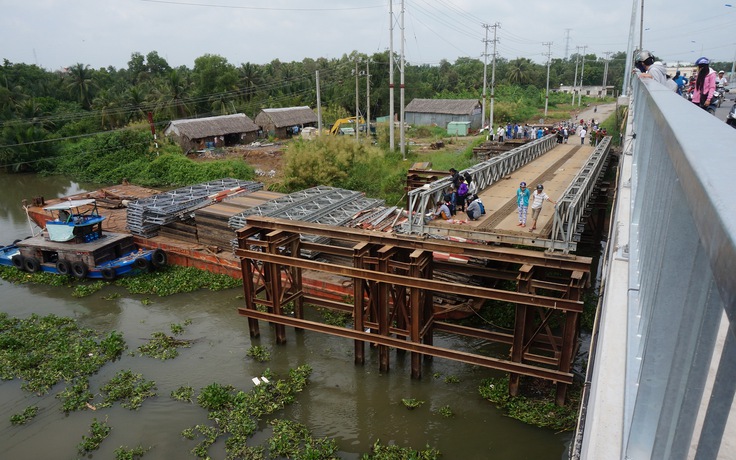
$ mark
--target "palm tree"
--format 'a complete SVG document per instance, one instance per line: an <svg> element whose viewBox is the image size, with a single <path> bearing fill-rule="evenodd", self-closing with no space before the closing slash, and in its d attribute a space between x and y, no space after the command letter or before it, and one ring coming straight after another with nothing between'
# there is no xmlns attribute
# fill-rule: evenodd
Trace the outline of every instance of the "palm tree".
<svg viewBox="0 0 736 460"><path fill-rule="evenodd" d="M101 125L103 129L118 127L118 117L116 113L118 107L118 103L117 99L110 90L103 90L94 98L92 106L94 110L100 113Z"/></svg>
<svg viewBox="0 0 736 460"><path fill-rule="evenodd" d="M507 78L510 84L525 85L530 81L530 73L532 66L532 62L526 58L518 58L508 63L508 73Z"/></svg>
<svg viewBox="0 0 736 460"><path fill-rule="evenodd" d="M148 105L146 99L147 90L146 92L139 86L133 86L128 89L125 96L126 104L130 111L129 118L133 121L137 121L146 118L147 108Z"/></svg>
<svg viewBox="0 0 736 460"><path fill-rule="evenodd" d="M67 84L68 89L77 96L78 100L84 109L89 109L91 105L92 91L95 85L92 79L92 71L90 70L88 65L78 63L69 69L70 75L70 80Z"/></svg>
<svg viewBox="0 0 736 460"><path fill-rule="evenodd" d="M171 118L185 118L189 116L191 112L188 101L190 91L192 86L188 79L179 71L175 69L168 73L168 78L160 83L154 90L157 95L158 110L167 114Z"/></svg>

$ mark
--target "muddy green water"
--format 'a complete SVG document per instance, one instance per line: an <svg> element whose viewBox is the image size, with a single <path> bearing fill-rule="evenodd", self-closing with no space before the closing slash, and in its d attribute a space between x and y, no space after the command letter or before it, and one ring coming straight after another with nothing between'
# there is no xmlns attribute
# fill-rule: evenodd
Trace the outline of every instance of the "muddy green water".
<svg viewBox="0 0 736 460"><path fill-rule="evenodd" d="M268 367L281 376L286 376L289 368L308 363L313 369L309 384L296 403L275 416L292 419L307 425L315 437L332 437L339 443L341 459L358 459L376 439L418 449L430 446L439 449L445 459L557 460L565 458L570 435L531 427L506 417L478 395L477 388L482 379L495 375L489 370L440 359L425 363L422 381L410 379L410 355L391 354L391 372L379 374L377 351L369 349L365 366L353 365L352 341L309 332L288 331L288 344L276 346L270 326L261 322L261 337L254 341L249 337L246 319L235 314L243 302L241 289L214 293L205 291L162 298L149 297L152 303L144 306L144 296L132 295L117 287L108 287L85 299L72 298L70 289L35 285L13 285L0 280L0 310L16 317L52 314L76 318L81 326L103 331L117 330L123 334L130 351L144 343L154 331L170 332L169 324L192 320L183 337L197 341L173 360L163 361L126 354L118 361L108 364L90 380L94 392L121 369L130 369L156 382L158 397L147 400L137 412L118 407L64 414L55 395L62 389L61 384L42 397L21 390L21 381L0 381L0 458L15 459L77 459L77 446L88 432L92 419L107 419L113 431L91 458L112 459L117 447L153 447L143 458L154 459L194 459L190 451L197 444L179 435L184 428L208 423L204 409L170 399L170 392L185 384L197 391L215 381L248 391L253 385L251 379ZM77 184L64 179L0 174L0 237L5 244L31 233L20 200L42 195L51 198L94 187L90 184ZM437 335L434 343L462 350L497 352L480 341L464 340ZM10 416L33 404L39 407L39 415L25 426L11 426ZM262 345L271 352L271 361L261 364L245 356L250 345ZM401 398L417 398L426 404L410 412L401 403ZM224 459L224 443L219 442L210 449L212 459ZM448 404L456 415L447 419L434 411ZM265 426L253 439L259 444L271 434ZM444 383L447 376L458 377L460 383ZM121 296L113 300L102 299L116 292Z"/></svg>

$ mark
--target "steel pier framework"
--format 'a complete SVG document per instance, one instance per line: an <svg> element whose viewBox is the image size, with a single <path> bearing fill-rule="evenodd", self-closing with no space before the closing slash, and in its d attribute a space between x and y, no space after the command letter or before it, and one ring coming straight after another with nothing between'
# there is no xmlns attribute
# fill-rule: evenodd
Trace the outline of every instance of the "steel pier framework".
<svg viewBox="0 0 736 460"><path fill-rule="evenodd" d="M511 373L510 394L518 394L521 375L545 379L557 383L557 403L563 405L567 387L572 381L571 367L578 336L579 316L583 309L581 294L589 279L590 259L535 251L439 240L422 240L401 236L268 217L250 216L247 226L237 231L244 284L245 306L238 313L248 318L250 336L260 336L258 319L274 324L277 343L287 341L286 326L320 332L353 339L356 365L365 363L365 342L378 345L380 371L384 372L390 369L389 347L411 352L411 378L421 378L423 357L435 356L500 370ZM516 304L516 318L513 333L461 326L437 320L433 308L434 291ZM352 292L339 301L306 295L302 288L305 269L352 279ZM503 358L459 351L434 345L434 334L437 330L450 335L473 337L508 346L510 351ZM354 319L351 329L304 319L304 308L307 304L350 313ZM483 287L434 279L434 270L451 270L471 274L485 280ZM434 261L434 251L464 255L475 261L473 266ZM350 262L345 264L329 263L306 259L299 256L303 251L327 254ZM498 278L516 280L517 292L486 287ZM304 235L343 243L336 245L310 242Z"/></svg>

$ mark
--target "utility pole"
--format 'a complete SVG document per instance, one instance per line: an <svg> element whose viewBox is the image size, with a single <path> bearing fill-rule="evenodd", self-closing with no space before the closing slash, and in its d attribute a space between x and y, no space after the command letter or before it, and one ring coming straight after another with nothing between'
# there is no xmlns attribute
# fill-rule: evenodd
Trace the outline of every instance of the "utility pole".
<svg viewBox="0 0 736 460"><path fill-rule="evenodd" d="M582 91L584 74L585 52L588 46L586 45L580 47L583 49L582 58L581 70L580 85L580 89L578 92L578 105L580 108L581 102L581 95Z"/></svg>
<svg viewBox="0 0 736 460"><path fill-rule="evenodd" d="M577 77L578 73L579 55L580 46L576 46L576 58L575 75L572 90L571 89L572 96L571 105L574 105L576 92L577 90Z"/></svg>
<svg viewBox="0 0 736 460"><path fill-rule="evenodd" d="M565 52L564 59L567 59L568 57L570 37L570 31L573 29L568 28L566 29L565 30Z"/></svg>
<svg viewBox="0 0 736 460"><path fill-rule="evenodd" d="M368 139L370 135L370 119L371 121L370 114L370 78L369 65L370 59L368 59L366 63L366 102L366 111L367 115L366 120L366 139Z"/></svg>
<svg viewBox="0 0 736 460"><path fill-rule="evenodd" d="M493 129L494 117L494 105L495 83L496 52L497 38L497 28L500 27L500 23L495 23L491 26L494 30L492 63L491 84L490 106L489 129Z"/></svg>
<svg viewBox="0 0 736 460"><path fill-rule="evenodd" d="M394 68L393 37L393 22L394 24L392 5L393 0L389 0L390 35L389 42L389 54L388 58L389 68L389 126L390 150L392 153L395 149L395 137L394 130L395 126L394 119Z"/></svg>
<svg viewBox="0 0 736 460"><path fill-rule="evenodd" d="M543 46L547 46L548 48L546 55L547 57L547 70L546 87L545 104L545 108L544 115L546 119L548 111L549 88L550 66L551 48L552 42L547 42L542 44Z"/></svg>
<svg viewBox="0 0 736 460"><path fill-rule="evenodd" d="M319 75L319 70L316 70L316 84L317 106L318 128L318 132L321 136L322 132L322 127L321 104L320 84Z"/></svg>
<svg viewBox="0 0 736 460"><path fill-rule="evenodd" d="M643 33L644 29L643 25L644 21L644 0L641 0L641 4L640 25L640 32L639 49L640 52L643 48Z"/></svg>
<svg viewBox="0 0 736 460"><path fill-rule="evenodd" d="M405 46L404 31L404 21L405 11L404 0L401 0L401 11L400 28L401 32L400 37L401 41L400 74L400 148L402 155L402 159L406 160L405 126L405 55L404 51Z"/></svg>
<svg viewBox="0 0 736 460"><path fill-rule="evenodd" d="M611 52L603 52L606 56L604 63L603 83L602 83L604 91L606 91L607 96L607 92L606 88L607 84L607 79L609 60L609 56L613 53ZM678 62L678 68L679 66L679 60Z"/></svg>
<svg viewBox="0 0 736 460"><path fill-rule="evenodd" d="M484 55L483 85L482 108L482 112L481 129L485 128L487 95L486 89L487 87L487 67L488 45L488 30L490 26L487 24L482 24L485 29L484 50ZM489 129L490 131L490 124Z"/></svg>
<svg viewBox="0 0 736 460"><path fill-rule="evenodd" d="M359 135L359 81L358 60L356 55L355 66L355 130L354 134L357 142Z"/></svg>

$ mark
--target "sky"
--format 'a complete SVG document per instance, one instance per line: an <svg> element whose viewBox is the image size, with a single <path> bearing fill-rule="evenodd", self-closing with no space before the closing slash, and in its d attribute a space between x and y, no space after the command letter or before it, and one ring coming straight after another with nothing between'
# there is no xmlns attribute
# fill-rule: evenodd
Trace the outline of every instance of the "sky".
<svg viewBox="0 0 736 460"><path fill-rule="evenodd" d="M305 58L339 58L354 51L369 55L389 50L390 37L389 0L63 0L0 0L3 23L0 29L0 57L14 63L34 64L52 71L80 63L95 68L127 68L132 54L155 51L172 66L193 68L195 59L206 54L219 55L238 68L242 63L264 64L277 59L282 62L301 61ZM544 64L548 52L552 58L564 58L578 51L605 57L605 53L627 51L633 11L637 12L632 42L635 48L639 45L641 30L639 15L641 5L613 0L567 0L559 3L547 0L404 0L404 56L408 63L436 65L443 59L453 63L459 57L484 58L486 44L489 65L493 48L493 24L497 24L497 55L510 60L522 56ZM731 7L722 0L645 0L642 45L666 63L693 62L703 54L713 60L732 62L736 57L736 1ZM393 0L394 50L398 55L401 47L401 0Z"/></svg>

